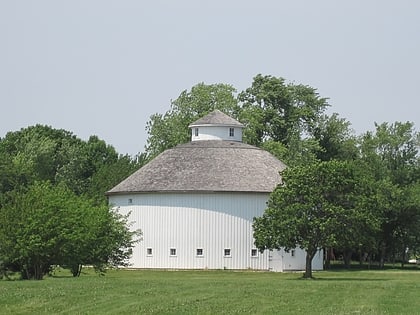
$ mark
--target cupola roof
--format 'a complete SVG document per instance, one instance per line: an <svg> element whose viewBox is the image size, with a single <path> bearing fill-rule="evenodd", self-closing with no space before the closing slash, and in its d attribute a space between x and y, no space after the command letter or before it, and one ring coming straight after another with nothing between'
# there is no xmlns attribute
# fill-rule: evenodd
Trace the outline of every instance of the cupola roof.
<svg viewBox="0 0 420 315"><path fill-rule="evenodd" d="M239 122L231 117L216 109L216 110L190 124L189 126L190 128L194 127L205 126L214 126L216 125L221 126L238 127L242 128L245 126Z"/></svg>

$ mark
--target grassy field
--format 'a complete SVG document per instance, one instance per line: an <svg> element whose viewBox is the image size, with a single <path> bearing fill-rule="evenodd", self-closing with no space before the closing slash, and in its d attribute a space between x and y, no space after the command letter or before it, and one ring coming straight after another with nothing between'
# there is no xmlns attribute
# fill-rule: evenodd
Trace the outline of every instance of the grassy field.
<svg viewBox="0 0 420 315"><path fill-rule="evenodd" d="M261 314L420 314L420 270L350 271L327 271L315 273L316 280L303 280L300 273L287 273L216 271L131 271L127 270L109 271L104 277L88 271L79 278L73 278L63 269L42 281L0 281L0 314L227 314L238 313Z"/></svg>

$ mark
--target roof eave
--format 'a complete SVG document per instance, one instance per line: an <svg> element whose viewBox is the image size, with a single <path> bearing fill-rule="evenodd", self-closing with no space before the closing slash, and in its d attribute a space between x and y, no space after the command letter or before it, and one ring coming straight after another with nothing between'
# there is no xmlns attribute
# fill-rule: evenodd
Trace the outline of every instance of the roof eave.
<svg viewBox="0 0 420 315"><path fill-rule="evenodd" d="M199 123L197 124L193 123L188 126L189 128L200 127L231 127L242 128L246 127L242 124L233 124L235 123L229 124L226 123L222 124L215 124L203 123Z"/></svg>
<svg viewBox="0 0 420 315"><path fill-rule="evenodd" d="M254 193L269 194L273 191L254 191L250 190L246 191L247 190L239 191L217 190L144 190L142 191L129 191L107 192L106 195L109 196L118 195L139 194L151 194L151 193L155 194L159 193L163 194L170 193L177 193L184 194L189 193L193 194L206 193Z"/></svg>

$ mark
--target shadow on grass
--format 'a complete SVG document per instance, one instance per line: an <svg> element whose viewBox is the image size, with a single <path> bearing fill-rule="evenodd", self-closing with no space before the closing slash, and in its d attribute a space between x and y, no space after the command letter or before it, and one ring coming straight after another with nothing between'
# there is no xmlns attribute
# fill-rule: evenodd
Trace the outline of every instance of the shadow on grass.
<svg viewBox="0 0 420 315"><path fill-rule="evenodd" d="M336 261L330 264L330 268L324 271L332 271L336 272L343 271L373 271L377 270L381 271L388 270L413 271L420 271L420 265L410 264L405 264L402 268L401 264L393 263L395 264L387 263L384 267L380 267L378 263L373 263L369 265L368 264L352 263L349 268L346 268L343 263Z"/></svg>
<svg viewBox="0 0 420 315"><path fill-rule="evenodd" d="M384 281L388 281L391 279L379 278L371 278L351 277L335 277L327 278L315 277L311 279L306 279L302 277L297 280L316 281L316 282L320 281L324 282L325 281L335 281L333 282L342 281L354 281L361 282L366 281L364 282L371 281L369 282Z"/></svg>

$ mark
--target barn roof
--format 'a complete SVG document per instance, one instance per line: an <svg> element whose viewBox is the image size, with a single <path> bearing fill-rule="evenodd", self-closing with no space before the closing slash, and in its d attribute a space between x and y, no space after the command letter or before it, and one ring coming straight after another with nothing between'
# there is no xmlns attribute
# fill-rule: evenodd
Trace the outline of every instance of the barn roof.
<svg viewBox="0 0 420 315"><path fill-rule="evenodd" d="M190 128L193 127L209 125L229 126L234 127L244 127L244 125L219 110L214 110L214 111L203 117L197 120L189 125Z"/></svg>
<svg viewBox="0 0 420 315"><path fill-rule="evenodd" d="M207 140L209 141L196 141L180 145L165 151L108 192L108 195L117 194L155 192L261 192L268 193L273 191L276 186L281 180L279 172L285 168L284 164L266 151L250 145L235 141Z"/></svg>

